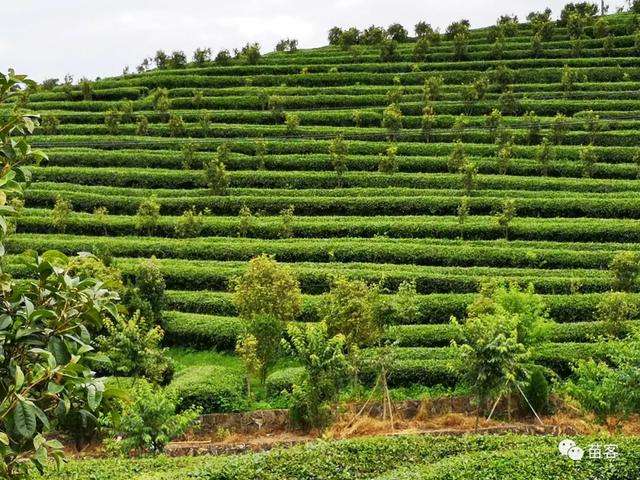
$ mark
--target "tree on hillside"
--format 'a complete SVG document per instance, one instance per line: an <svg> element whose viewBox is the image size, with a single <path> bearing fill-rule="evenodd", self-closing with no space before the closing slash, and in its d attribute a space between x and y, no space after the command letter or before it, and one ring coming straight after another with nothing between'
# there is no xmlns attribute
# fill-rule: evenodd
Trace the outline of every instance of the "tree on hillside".
<svg viewBox="0 0 640 480"><path fill-rule="evenodd" d="M406 29L402 25L398 23L394 23L388 27L387 32L388 36L393 40L399 43L406 43L408 40L408 33Z"/></svg>

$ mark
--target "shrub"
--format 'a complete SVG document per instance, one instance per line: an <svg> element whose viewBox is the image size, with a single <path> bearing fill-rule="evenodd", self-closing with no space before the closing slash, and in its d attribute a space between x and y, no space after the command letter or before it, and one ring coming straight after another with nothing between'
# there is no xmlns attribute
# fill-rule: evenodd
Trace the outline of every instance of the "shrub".
<svg viewBox="0 0 640 480"><path fill-rule="evenodd" d="M398 134L402 127L403 121L403 116L402 112L399 107L395 104L391 104L383 111L382 122L382 127L386 129L388 133L390 141L395 141Z"/></svg>
<svg viewBox="0 0 640 480"><path fill-rule="evenodd" d="M195 207L193 207L184 211L177 221L174 228L175 233L178 238L191 238L198 237L202 231L203 227L203 216L202 212L196 212Z"/></svg>
<svg viewBox="0 0 640 480"><path fill-rule="evenodd" d="M424 84L423 91L424 101L436 101L440 99L440 91L444 81L442 76L433 75L426 78Z"/></svg>
<svg viewBox="0 0 640 480"><path fill-rule="evenodd" d="M398 46L397 41L392 39L384 39L380 45L380 60L383 62L392 62L398 60L398 54L397 50Z"/></svg>
<svg viewBox="0 0 640 480"><path fill-rule="evenodd" d="M251 231L253 224L254 217L253 216L250 209L244 204L239 211L239 217L238 236L243 237L247 237Z"/></svg>
<svg viewBox="0 0 640 480"><path fill-rule="evenodd" d="M114 320L105 319L102 324L107 332L96 339L97 344L102 352L110 359L109 372L118 376L132 376L141 377L153 383L164 384L169 382L173 373L173 365L171 360L160 346L164 334L160 326L151 326L139 313L135 313L127 318L120 316Z"/></svg>
<svg viewBox="0 0 640 480"><path fill-rule="evenodd" d="M627 252L629 251L616 254L609 265L609 269L613 277L612 286L615 291L630 292L635 290L640 269L640 258L636 252Z"/></svg>
<svg viewBox="0 0 640 480"><path fill-rule="evenodd" d="M604 322L608 334L612 336L618 336L624 332L626 324L637 317L639 307L637 302L629 293L623 292L609 292L603 295L596 308L598 320Z"/></svg>
<svg viewBox="0 0 640 480"><path fill-rule="evenodd" d="M171 138L172 137L178 137L184 135L185 131L185 125L183 120L181 116L175 113L171 113L169 119L168 125Z"/></svg>
<svg viewBox="0 0 640 480"><path fill-rule="evenodd" d="M273 316L283 323L293 321L300 311L302 299L298 281L294 273L289 267L280 265L267 255L261 255L252 259L243 275L233 280L233 300L241 317L248 320L257 315Z"/></svg>
<svg viewBox="0 0 640 480"><path fill-rule="evenodd" d="M137 120L136 131L136 135L145 136L148 134L149 123L148 119L145 115L141 114L142 115L138 115Z"/></svg>
<svg viewBox="0 0 640 480"><path fill-rule="evenodd" d="M136 229L141 232L151 235L155 232L160 215L160 206L156 196L153 195L141 201L138 208L135 219Z"/></svg>
<svg viewBox="0 0 640 480"><path fill-rule="evenodd" d="M551 129L551 134L553 141L554 145L561 145L566 135L568 129L567 118L561 113L559 113L554 116Z"/></svg>
<svg viewBox="0 0 640 480"><path fill-rule="evenodd" d="M391 174L397 172L398 168L398 163L396 158L398 147L394 145L390 145L386 148L384 153L380 153L379 157L378 167L378 171L382 173Z"/></svg>
<svg viewBox="0 0 640 480"><path fill-rule="evenodd" d="M383 325L382 306L379 289L375 286L371 286L361 280L349 280L344 277L339 277L332 282L330 292L324 295L321 307L321 320L326 323L327 331L330 336L340 334L344 337L347 347L362 347L375 345L379 340L382 334Z"/></svg>
<svg viewBox="0 0 640 480"><path fill-rule="evenodd" d="M229 184L229 182L225 164L221 160L224 150L223 143L218 149L217 155L215 157L204 164L204 170L206 181L208 187L214 195L224 195Z"/></svg>
<svg viewBox="0 0 640 480"><path fill-rule="evenodd" d="M193 54L193 61L196 66L200 67L204 66L211 61L212 52L210 48L197 48Z"/></svg>
<svg viewBox="0 0 640 480"><path fill-rule="evenodd" d="M524 394L526 398L535 412L540 415L548 413L550 406L549 400L550 392L550 386L544 374L544 368L537 366L531 370L530 376L523 389ZM525 409L529 409L529 406L526 401L521 401L521 408Z"/></svg>
<svg viewBox="0 0 640 480"><path fill-rule="evenodd" d="M387 28L387 33L391 39L399 43L404 43L408 41L408 33L406 29L402 25L398 23L394 23Z"/></svg>
<svg viewBox="0 0 640 480"><path fill-rule="evenodd" d="M42 117L41 126L45 134L52 135L58 133L59 128L60 124L60 121L58 117L54 115L46 115Z"/></svg>
<svg viewBox="0 0 640 480"><path fill-rule="evenodd" d="M205 366L188 367L176 373L172 382L167 388L167 393L177 398L176 411L181 412L194 408L198 409L204 414L210 413L243 411L246 406L243 376L239 373L224 367L211 365Z"/></svg>
<svg viewBox="0 0 640 480"><path fill-rule="evenodd" d="M114 109L110 109L105 112L104 116L104 120L107 130L110 134L115 135L118 133L119 127L121 120L121 114L118 110Z"/></svg>
<svg viewBox="0 0 640 480"><path fill-rule="evenodd" d="M337 400L340 389L345 383L349 369L347 358L344 353L345 347L345 339L341 334L330 338L326 323L321 323L301 326L293 323L289 324L287 329L288 339L284 344L289 354L302 364L304 371L301 381L294 385L291 400L290 414L294 422L308 428L321 427L327 424L331 418L331 404Z"/></svg>
<svg viewBox="0 0 640 480"><path fill-rule="evenodd" d="M454 36L453 43L453 52L455 60L459 61L464 60L468 57L468 44L469 42L467 34L459 33Z"/></svg>
<svg viewBox="0 0 640 480"><path fill-rule="evenodd" d="M430 41L426 38L422 37L415 43L412 53L412 57L413 61L418 62L425 62L427 61L431 45Z"/></svg>
<svg viewBox="0 0 640 480"><path fill-rule="evenodd" d="M465 162L467 158L465 151L464 144L458 139L454 144L452 151L448 159L447 165L449 172L455 172L459 171L462 166Z"/></svg>
<svg viewBox="0 0 640 480"><path fill-rule="evenodd" d="M181 148L182 156L182 168L186 170L190 170L194 166L196 150L196 144L192 141L188 141L183 143Z"/></svg>
<svg viewBox="0 0 640 480"><path fill-rule="evenodd" d="M218 51L214 61L217 65L226 66L230 64L231 60L231 56L229 50L225 49Z"/></svg>
<svg viewBox="0 0 640 480"><path fill-rule="evenodd" d="M65 199L61 196L57 194L55 203L51 215L51 222L54 228L63 233L64 233L69 222L70 218L70 214L72 213L73 209L71 202Z"/></svg>
<svg viewBox="0 0 640 480"><path fill-rule="evenodd" d="M361 43L367 45L378 45L382 43L386 36L386 33L383 28L378 27L374 25L372 25L365 29L362 33L361 39Z"/></svg>
<svg viewBox="0 0 640 480"><path fill-rule="evenodd" d="M159 388L155 388L142 380L134 383L130 389L132 400L125 403L122 412L117 421L108 422L111 432L111 437L107 443L107 449L128 456L132 452L157 454L162 453L167 443L186 432L191 427L195 425L200 412L198 409L190 409L176 415L176 401Z"/></svg>
<svg viewBox="0 0 640 480"><path fill-rule="evenodd" d="M285 113L285 120L286 130L288 134L295 134L299 127L300 123L300 119L298 115L294 113Z"/></svg>
<svg viewBox="0 0 640 480"><path fill-rule="evenodd" d="M294 205L289 205L288 207L280 211L279 218L280 222L279 229L279 238L289 238L293 237Z"/></svg>

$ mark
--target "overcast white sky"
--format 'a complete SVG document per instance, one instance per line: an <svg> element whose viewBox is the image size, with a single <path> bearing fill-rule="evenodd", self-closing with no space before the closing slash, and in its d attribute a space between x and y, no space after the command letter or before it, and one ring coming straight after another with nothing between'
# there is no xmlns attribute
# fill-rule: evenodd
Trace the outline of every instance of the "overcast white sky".
<svg viewBox="0 0 640 480"><path fill-rule="evenodd" d="M75 78L118 75L126 64L133 70L145 56L150 56L157 50L184 50L189 55L196 47L211 47L214 52L224 48L233 49L253 40L261 43L263 52L271 51L278 40L285 37L297 38L301 48L325 45L327 30L334 25L364 28L371 24L382 25L400 22L411 31L417 21L424 20L441 29L456 19L468 18L474 28L493 24L500 14L516 14L523 20L531 10L541 10L549 6L557 16L566 0L271 0L16 0L0 0L4 3L2 10L3 24L0 34L0 71L11 67L38 80L72 74ZM612 10L624 1L608 0Z"/></svg>

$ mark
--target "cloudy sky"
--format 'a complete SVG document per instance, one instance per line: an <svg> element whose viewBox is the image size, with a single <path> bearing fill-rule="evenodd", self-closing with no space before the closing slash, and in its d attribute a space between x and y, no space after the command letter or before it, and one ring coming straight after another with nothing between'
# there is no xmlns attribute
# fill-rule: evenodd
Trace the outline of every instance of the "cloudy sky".
<svg viewBox="0 0 640 480"><path fill-rule="evenodd" d="M157 50L184 50L189 56L196 47L210 47L215 52L223 48L233 49L251 41L260 42L263 52L272 50L276 42L283 37L297 38L301 48L321 46L326 43L326 33L333 25L366 27L372 24L381 25L400 22L410 30L417 21L424 20L442 29L454 20L468 17L473 27L492 25L500 14L517 14L522 20L531 10L540 10L549 6L556 16L567 1L563 0L249 0L22 0L11 2L5 0L3 7L3 25L0 31L0 69L13 68L38 80L71 74L76 78L118 75L127 64L133 69L146 56L150 56ZM608 0L612 10L625 0Z"/></svg>

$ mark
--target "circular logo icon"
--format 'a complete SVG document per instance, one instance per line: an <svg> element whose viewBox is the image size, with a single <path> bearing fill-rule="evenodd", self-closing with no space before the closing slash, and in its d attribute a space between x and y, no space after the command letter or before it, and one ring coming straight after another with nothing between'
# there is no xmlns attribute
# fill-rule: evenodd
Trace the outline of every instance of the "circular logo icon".
<svg viewBox="0 0 640 480"><path fill-rule="evenodd" d="M565 439L560 442L558 447L561 454L565 456L567 456L570 449L577 446L576 445L576 444L573 440L569 439Z"/></svg>
<svg viewBox="0 0 640 480"><path fill-rule="evenodd" d="M582 448L575 446L571 448L570 448L567 454L569 458L575 461L579 461L583 458L584 454L584 452Z"/></svg>

